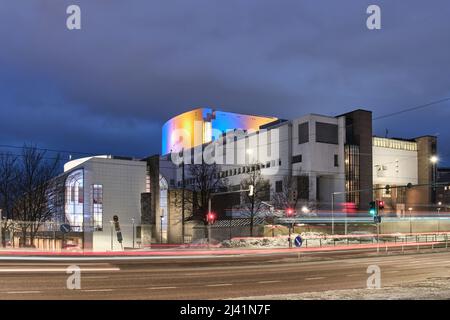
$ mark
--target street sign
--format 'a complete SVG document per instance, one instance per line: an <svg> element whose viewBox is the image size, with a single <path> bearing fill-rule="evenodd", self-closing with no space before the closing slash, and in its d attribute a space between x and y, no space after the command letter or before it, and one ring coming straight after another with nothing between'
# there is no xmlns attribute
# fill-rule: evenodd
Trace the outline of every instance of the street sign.
<svg viewBox="0 0 450 320"><path fill-rule="evenodd" d="M300 235L299 235L295 238L294 243L296 247L301 247L302 245L303 240L302 239Z"/></svg>
<svg viewBox="0 0 450 320"><path fill-rule="evenodd" d="M374 222L377 223L381 223L381 216L374 216Z"/></svg>
<svg viewBox="0 0 450 320"><path fill-rule="evenodd" d="M67 233L71 231L71 228L69 224L61 224L60 229L61 232L63 233Z"/></svg>

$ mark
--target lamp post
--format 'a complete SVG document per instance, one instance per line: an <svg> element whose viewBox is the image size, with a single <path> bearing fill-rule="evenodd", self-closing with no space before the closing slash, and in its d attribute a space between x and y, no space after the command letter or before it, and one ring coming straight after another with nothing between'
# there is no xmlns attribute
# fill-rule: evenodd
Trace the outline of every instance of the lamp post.
<svg viewBox="0 0 450 320"><path fill-rule="evenodd" d="M437 213L437 231L439 234L440 230L440 216L439 216L441 208L440 206L442 205L442 202L438 202Z"/></svg>
<svg viewBox="0 0 450 320"><path fill-rule="evenodd" d="M113 223L114 223L111 219L110 224L110 246L112 252L113 250L113 233L114 227Z"/></svg>
<svg viewBox="0 0 450 320"><path fill-rule="evenodd" d="M410 207L408 208L409 214L410 230L410 234L412 234L412 226L411 215L413 208Z"/></svg>
<svg viewBox="0 0 450 320"><path fill-rule="evenodd" d="M434 155L430 157L430 161L432 164L432 182L433 188L432 201L435 201L436 187L436 165L439 160L439 158L435 155Z"/></svg>
<svg viewBox="0 0 450 320"><path fill-rule="evenodd" d="M131 218L132 222L132 230L133 228L132 233L133 244L132 246L134 250L135 246L135 218Z"/></svg>
<svg viewBox="0 0 450 320"><path fill-rule="evenodd" d="M162 245L163 241L163 224L164 216L163 212L164 214L164 209L161 210L160 221L160 242Z"/></svg>
<svg viewBox="0 0 450 320"><path fill-rule="evenodd" d="M331 193L331 226L332 228L331 232L333 236L334 234L334 227L335 223L334 218L334 203L335 195L345 194L349 193L353 193L362 191L364 190L354 190L354 191L334 192ZM347 233L347 227L348 223L347 218L347 210L345 211L344 222L344 230L345 236Z"/></svg>
<svg viewBox="0 0 450 320"><path fill-rule="evenodd" d="M334 234L334 191L331 195L331 211L332 216L331 218L332 228L331 232L333 236Z"/></svg>
<svg viewBox="0 0 450 320"><path fill-rule="evenodd" d="M208 235L208 249L210 248L211 240L211 224L210 217L212 206L211 201L211 197L209 197L208 200L208 206L207 219L208 225L207 224Z"/></svg>

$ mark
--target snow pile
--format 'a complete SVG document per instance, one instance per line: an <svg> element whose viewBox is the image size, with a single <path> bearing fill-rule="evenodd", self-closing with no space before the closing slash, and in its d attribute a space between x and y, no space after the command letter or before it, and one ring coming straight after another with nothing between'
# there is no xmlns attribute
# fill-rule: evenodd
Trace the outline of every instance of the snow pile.
<svg viewBox="0 0 450 320"><path fill-rule="evenodd" d="M334 237L330 235L318 232L304 232L300 233L292 233L291 238L292 242L299 234L302 238L303 242L302 247L318 247L334 245L359 244L360 243L371 243L375 241L372 235L366 235L366 233L362 233L360 234L356 232L349 234L348 238L343 236L336 236ZM230 240L225 240L220 243L220 246L226 248L267 248L288 247L289 245L287 234L282 236L254 238L249 237L247 238L234 238Z"/></svg>
<svg viewBox="0 0 450 320"><path fill-rule="evenodd" d="M263 238L235 238L230 240L226 240L222 241L221 246L228 248L250 248L273 247L285 247L288 245L288 241L287 237L283 237Z"/></svg>
<svg viewBox="0 0 450 320"><path fill-rule="evenodd" d="M221 247L232 248L266 248L287 247L289 244L288 240L288 236L277 236L275 237L253 238L234 238L230 240L225 240L221 242ZM316 232L304 232L299 235L303 238L303 245L306 245L306 239L307 241L307 246L317 246L324 245L332 243L332 239L325 239L324 234ZM293 233L291 236L292 242L299 234Z"/></svg>
<svg viewBox="0 0 450 320"><path fill-rule="evenodd" d="M267 295L263 296L241 297L232 299L242 300L246 299L251 300L355 300L353 299L362 300L423 300L427 299L440 300L446 300L450 298L450 278L435 278L433 279L406 284L386 287L379 289L355 289L333 290L318 292L312 292L293 294Z"/></svg>

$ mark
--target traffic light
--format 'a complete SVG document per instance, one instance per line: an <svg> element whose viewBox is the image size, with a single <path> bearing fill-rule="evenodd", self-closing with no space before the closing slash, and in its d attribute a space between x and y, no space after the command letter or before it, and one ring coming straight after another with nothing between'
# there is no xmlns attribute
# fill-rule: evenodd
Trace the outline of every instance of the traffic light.
<svg viewBox="0 0 450 320"><path fill-rule="evenodd" d="M286 214L289 218L290 217L293 215L294 211L292 208L287 208L286 210Z"/></svg>
<svg viewBox="0 0 450 320"><path fill-rule="evenodd" d="M297 201L297 191L296 190L292 190L292 201L295 202Z"/></svg>
<svg viewBox="0 0 450 320"><path fill-rule="evenodd" d="M376 216L378 215L378 211L377 204L375 201L373 201L369 203L369 214L372 216Z"/></svg>
<svg viewBox="0 0 450 320"><path fill-rule="evenodd" d="M379 210L383 210L385 206L385 205L384 201L381 200L376 202L378 202L378 208Z"/></svg>
<svg viewBox="0 0 450 320"><path fill-rule="evenodd" d="M120 227L118 215L114 215L113 218L113 222L117 237L117 241L122 244L123 238Z"/></svg>
<svg viewBox="0 0 450 320"><path fill-rule="evenodd" d="M391 189L390 185L386 185L385 187L385 191L386 195L389 195L390 193L390 187Z"/></svg>
<svg viewBox="0 0 450 320"><path fill-rule="evenodd" d="M252 197L254 196L254 186L253 185L249 185L249 196Z"/></svg>
<svg viewBox="0 0 450 320"><path fill-rule="evenodd" d="M207 222L210 224L214 224L215 220L216 220L216 216L213 212L209 212L207 215Z"/></svg>
<svg viewBox="0 0 450 320"><path fill-rule="evenodd" d="M120 232L120 228L119 219L117 215L114 215L113 217L113 221L115 229L118 232Z"/></svg>

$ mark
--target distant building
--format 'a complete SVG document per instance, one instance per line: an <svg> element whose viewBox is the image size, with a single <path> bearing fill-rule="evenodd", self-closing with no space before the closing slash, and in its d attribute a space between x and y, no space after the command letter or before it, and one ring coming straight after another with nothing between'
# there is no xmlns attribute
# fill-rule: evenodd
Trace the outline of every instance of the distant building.
<svg viewBox="0 0 450 320"><path fill-rule="evenodd" d="M447 210L450 208L450 168L439 168L437 174L438 176L437 181L439 184L436 188L436 203L439 208L442 208L442 211Z"/></svg>
<svg viewBox="0 0 450 320"><path fill-rule="evenodd" d="M378 137L373 137L373 174L374 188L379 189L390 185L390 190L376 190L374 195L376 199L383 200L387 209L391 209L401 216L410 208L414 210L429 210L435 202L435 193L432 185L436 180L436 176L437 164L431 161L432 157L437 154L437 138L433 136L425 136L412 139L404 139L394 138L390 139ZM421 185L410 189L403 187L409 184L416 185Z"/></svg>

